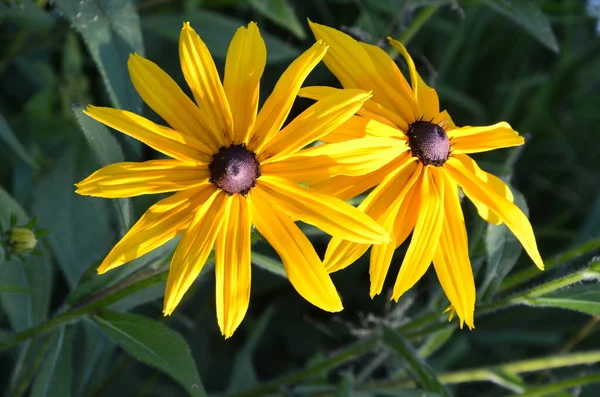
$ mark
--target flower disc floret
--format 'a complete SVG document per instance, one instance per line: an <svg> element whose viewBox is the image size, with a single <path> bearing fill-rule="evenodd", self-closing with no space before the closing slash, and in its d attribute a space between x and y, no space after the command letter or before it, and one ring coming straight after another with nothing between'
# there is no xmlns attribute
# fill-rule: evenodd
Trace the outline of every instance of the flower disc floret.
<svg viewBox="0 0 600 397"><path fill-rule="evenodd" d="M450 149L449 139L444 129L437 124L421 120L410 124L408 132L409 144L413 156L417 157L426 165L442 166L449 157Z"/></svg>
<svg viewBox="0 0 600 397"><path fill-rule="evenodd" d="M208 166L211 173L210 181L222 190L229 194L240 194L245 195L256 185L256 181L260 174L259 164L254 153L248 150L245 145L233 145L229 147L222 147L213 157L213 162Z"/></svg>

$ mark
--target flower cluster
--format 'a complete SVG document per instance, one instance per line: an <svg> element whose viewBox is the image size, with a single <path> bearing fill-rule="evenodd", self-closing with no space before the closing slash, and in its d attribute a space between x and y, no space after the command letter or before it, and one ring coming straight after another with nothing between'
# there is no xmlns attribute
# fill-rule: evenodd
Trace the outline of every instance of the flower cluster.
<svg viewBox="0 0 600 397"><path fill-rule="evenodd" d="M302 297L325 311L342 311L342 302L329 275L348 266L370 249L371 297L381 292L394 250L413 233L392 293L396 301L421 278L432 262L450 304L462 322L473 328L475 304L475 285L468 255L467 235L458 194L459 186L488 223L508 225L538 267L544 268L528 218L513 204L510 189L498 178L481 170L468 154L524 144L523 138L505 122L483 127L456 127L446 111L440 111L437 93L424 83L402 43L389 39L406 61L410 76L410 85L391 57L380 48L357 41L338 30L310 22L317 42L287 68L259 110L259 88L267 57L264 41L255 22L237 30L227 52L223 81L204 42L187 22L182 27L179 44L181 68L195 100L190 99L164 71L148 60L134 53L127 62L131 79L139 95L170 127L160 125L125 110L89 106L85 113L100 122L141 141L172 159L116 163L103 168L77 184L77 194L113 198L170 192L176 193L155 203L108 254L98 269L100 273L116 268L181 235L170 265L164 300L164 315L171 314L201 271L214 247L215 256L216 308L219 327L225 337L231 336L243 319L249 306L251 278L251 233L253 228L278 252L290 282ZM344 88L301 86L309 73L322 59ZM332 236L323 261L294 221L298 220L315 226ZM297 95L317 100L309 108L284 125ZM357 209L345 201L373 188ZM317 140L325 144L310 147Z"/></svg>

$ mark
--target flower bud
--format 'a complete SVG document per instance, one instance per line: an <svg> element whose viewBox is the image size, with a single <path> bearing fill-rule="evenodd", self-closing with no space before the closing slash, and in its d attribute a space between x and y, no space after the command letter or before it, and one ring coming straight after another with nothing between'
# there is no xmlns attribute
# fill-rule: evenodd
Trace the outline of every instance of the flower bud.
<svg viewBox="0 0 600 397"><path fill-rule="evenodd" d="M9 238L8 243L12 249L13 253L18 254L26 252L33 249L37 245L37 240L33 231L27 228L17 227L13 227L9 232Z"/></svg>

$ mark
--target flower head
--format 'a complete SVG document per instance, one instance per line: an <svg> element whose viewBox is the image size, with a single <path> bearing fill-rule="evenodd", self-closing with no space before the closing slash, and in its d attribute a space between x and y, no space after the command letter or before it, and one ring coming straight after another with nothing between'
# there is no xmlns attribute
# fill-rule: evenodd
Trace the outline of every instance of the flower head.
<svg viewBox="0 0 600 397"><path fill-rule="evenodd" d="M395 283L392 298L396 301L423 276L432 261L440 282L460 320L474 328L475 286L469 258L466 229L458 193L459 186L474 204L483 218L493 224L506 224L519 240L536 265L543 270L543 265L531 226L527 218L513 202L513 197L507 185L498 178L480 169L468 154L524 144L524 139L505 122L483 127L456 127L446 111L440 111L437 93L425 83L416 70L413 60L401 43L389 38L390 43L401 53L407 62L412 84L408 83L390 56L379 47L360 42L335 29L310 22L315 37L331 46L323 61L345 89L372 89L373 95L349 121L321 140L328 142L338 142L361 137L389 137L404 143L404 151L395 157L387 156L387 162L380 169L359 177L337 176L311 184L313 188L346 199L376 186L360 205L360 209L378 221L391 234L393 242L372 247L370 265L371 297L381 292L394 250L412 233L412 238ZM328 247L324 262L328 271L333 272L346 267L366 252L370 246L334 237ZM332 94L336 89L328 87L305 87L300 92L300 96L320 99Z"/></svg>
<svg viewBox="0 0 600 397"><path fill-rule="evenodd" d="M8 233L8 243L11 248L14 254L21 254L30 251L35 248L37 244L37 240L35 234L31 229L23 227L15 227L10 229Z"/></svg>
<svg viewBox="0 0 600 397"><path fill-rule="evenodd" d="M153 205L110 252L97 270L103 273L141 256L182 233L171 263L164 300L164 314L170 315L201 271L213 247L215 251L216 303L218 323L225 337L231 336L242 320L248 308L250 295L251 227L255 227L280 255L290 282L303 297L320 308L333 312L342 310L342 303L330 278L308 239L294 223L295 218L316 226L329 234L360 243L376 244L389 241L389 236L375 221L345 202L299 185L298 178L321 178L325 175L358 174L373 171L382 161L370 155L374 147L392 153L402 150L397 141L392 139L377 139L366 142L324 146L302 150L307 145L338 127L358 110L371 94L361 90L343 90L320 100L282 128L303 81L326 53L327 46L320 40L296 59L282 75L272 93L258 112L259 87L266 60L266 48L255 23L237 30L227 53L223 85L208 48L187 22L181 32L179 48L182 71L196 102L191 101L173 80L155 64L135 54L130 57L128 65L133 84L145 102L172 127L161 126L130 112L110 108L88 107L86 113L95 119L143 142L172 158L135 163L129 162L113 164L98 170L77 185L79 194L110 198L127 197L153 193L178 192Z"/></svg>

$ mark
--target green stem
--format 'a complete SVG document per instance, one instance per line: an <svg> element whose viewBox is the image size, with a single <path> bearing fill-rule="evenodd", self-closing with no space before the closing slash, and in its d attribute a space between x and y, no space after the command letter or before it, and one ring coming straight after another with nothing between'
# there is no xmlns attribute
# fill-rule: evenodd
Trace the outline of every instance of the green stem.
<svg viewBox="0 0 600 397"><path fill-rule="evenodd" d="M13 347L24 341L41 335L57 327L85 316L96 310L106 307L136 292L166 280L168 272L167 270L160 270L160 272L154 274L149 277L106 296L102 295L99 299L91 300L85 305L62 313L37 326L18 333L9 342L0 343L0 351Z"/></svg>
<svg viewBox="0 0 600 397"><path fill-rule="evenodd" d="M414 18L409 27L399 36L398 40L405 45L410 41L423 26L433 15L441 6L433 4L423 8Z"/></svg>
<svg viewBox="0 0 600 397"><path fill-rule="evenodd" d="M600 248L600 237L597 237L578 246L568 250L557 256L545 262L545 267L546 271L554 268L564 263L577 258L580 256ZM532 279L533 278L543 274L536 268L532 266L524 270L506 278L501 285L498 292L502 292L511 289Z"/></svg>
<svg viewBox="0 0 600 397"><path fill-rule="evenodd" d="M569 388L600 382L600 373L596 373L594 374L586 375L572 378L535 388L531 388L523 393L509 396L510 397L540 397L554 394Z"/></svg>

